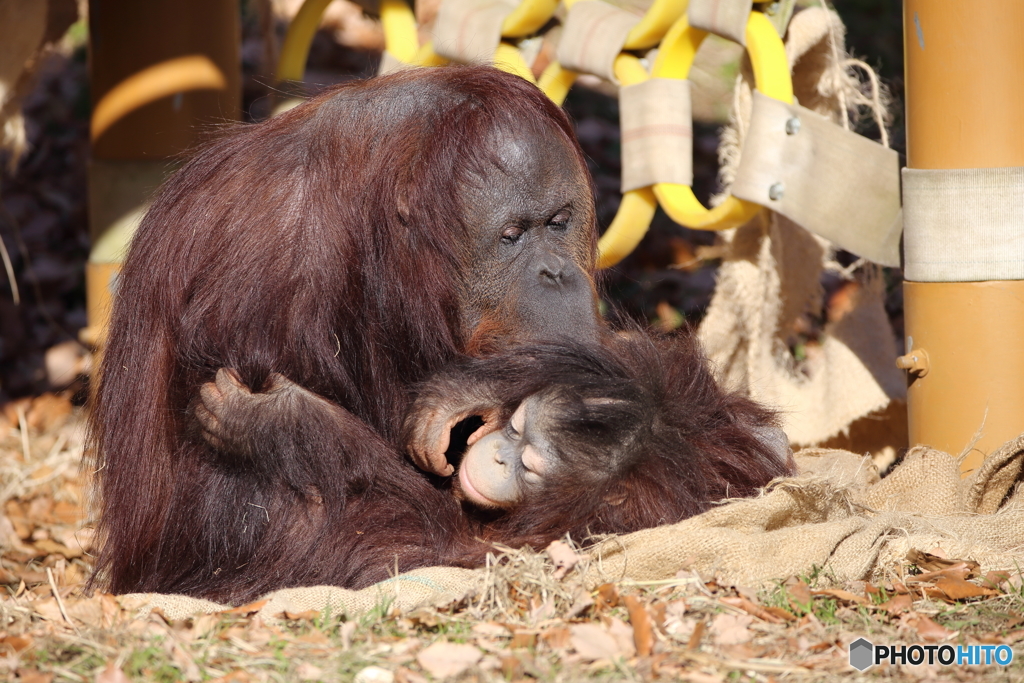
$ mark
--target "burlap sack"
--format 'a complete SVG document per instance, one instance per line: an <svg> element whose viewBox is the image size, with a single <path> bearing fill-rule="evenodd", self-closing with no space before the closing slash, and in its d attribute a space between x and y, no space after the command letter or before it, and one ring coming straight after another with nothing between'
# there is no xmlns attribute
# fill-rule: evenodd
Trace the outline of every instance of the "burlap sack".
<svg viewBox="0 0 1024 683"><path fill-rule="evenodd" d="M897 571L909 550L931 551L941 547L949 557L974 559L985 569L1020 570L1024 565L1024 487L1021 483L1024 460L1024 434L988 457L980 469L961 480L957 457L925 447L914 448L887 478L880 480L868 457L838 450L808 449L796 454L800 475L779 482L760 498L729 501L709 511L679 523L604 540L588 551L590 558L577 576L587 588L615 580L645 581L671 579L683 568L718 576L721 580L757 588L794 576L820 571L825 581L872 580ZM436 567L417 570L359 591L322 587L284 589L268 594L258 612L267 619L289 612L330 609L333 614L358 615L386 603L404 611L426 604L447 603L477 591L488 582L487 571ZM122 597L125 604L146 611L157 607L171 619L226 610L228 606L181 596L140 594Z"/></svg>
<svg viewBox="0 0 1024 683"><path fill-rule="evenodd" d="M798 364L786 344L799 315L819 313L822 297L819 277L826 266L834 267L831 245L780 215L768 212L752 223L723 235L728 254L719 270L717 287L699 334L725 385L746 393L782 411L785 430L794 445L815 445L845 433L855 420L884 410L893 401L905 401L905 378L895 366L896 342L883 307L883 286L874 267L865 268L862 289L849 313L837 323L827 328L816 353ZM864 102L859 81L851 76L843 45L843 27L837 16L822 9L808 9L794 16L787 33L786 50L793 74L794 91L799 104L837 122L846 122L849 107ZM723 183L727 185L733 181L750 116L752 78L749 73L738 81L732 119L723 136L720 151ZM879 89L874 88L874 103L885 113Z"/></svg>

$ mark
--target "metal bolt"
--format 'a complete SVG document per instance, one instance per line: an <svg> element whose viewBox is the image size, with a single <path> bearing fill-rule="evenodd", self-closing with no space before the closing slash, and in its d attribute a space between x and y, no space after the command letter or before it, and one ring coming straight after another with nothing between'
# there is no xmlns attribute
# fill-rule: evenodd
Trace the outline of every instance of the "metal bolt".
<svg viewBox="0 0 1024 683"><path fill-rule="evenodd" d="M785 130L788 135L794 135L800 131L801 126L801 122L799 118L794 116L787 120L785 126Z"/></svg>
<svg viewBox="0 0 1024 683"><path fill-rule="evenodd" d="M784 191L784 186L782 182L776 182L770 186L768 193L769 198L774 201L778 201L783 197Z"/></svg>
<svg viewBox="0 0 1024 683"><path fill-rule="evenodd" d="M773 16L777 14L780 8L780 2L772 2L766 9L766 15Z"/></svg>

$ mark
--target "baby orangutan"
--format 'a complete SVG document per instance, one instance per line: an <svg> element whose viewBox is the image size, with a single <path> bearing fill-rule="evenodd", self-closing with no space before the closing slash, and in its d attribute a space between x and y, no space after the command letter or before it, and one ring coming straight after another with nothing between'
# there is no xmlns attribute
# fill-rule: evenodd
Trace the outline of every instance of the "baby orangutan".
<svg viewBox="0 0 1024 683"><path fill-rule="evenodd" d="M400 571L430 564L473 566L482 562L495 543L540 548L568 533L581 542L593 534L623 533L683 520L726 498L748 496L774 479L794 472L789 446L772 413L745 397L723 391L715 382L702 353L691 335L659 339L634 331L624 336L612 335L599 346L564 343L535 344L483 359L465 359L439 372L421 386L405 421L401 442L376 462L344 462L336 469L350 480L319 483L298 492L321 507L344 544L339 545L337 585L351 587L386 578L397 562ZM302 471L301 461L313 441L323 453L335 420L352 418L331 403L277 374L265 393L253 393L223 369L215 382L205 385L195 411L207 441L220 450L256 455L264 438L290 462L277 463L285 471ZM446 459L453 426L475 415L485 424L470 436L465 454ZM431 478L400 455L404 449L424 471L457 477ZM337 493L319 496L321 486ZM339 458L353 450L338 448Z"/></svg>
<svg viewBox="0 0 1024 683"><path fill-rule="evenodd" d="M412 459L424 470L447 476L455 469L446 459L452 427L468 417L480 416L485 423L470 436L453 485L456 496L477 507L510 510L512 519L524 514L521 509L573 501L561 519L569 520L591 505L620 507L632 496L647 512L667 505L679 514L665 513L665 521L691 516L721 498L749 495L772 478L790 473L794 464L786 437L769 411L740 396L723 392L714 382L691 336L655 340L637 331L625 338L614 337L598 348L564 343L534 346L498 357L465 360L437 373L421 389L406 419L403 440ZM658 487L650 476L663 468ZM637 525L622 519L625 528Z"/></svg>

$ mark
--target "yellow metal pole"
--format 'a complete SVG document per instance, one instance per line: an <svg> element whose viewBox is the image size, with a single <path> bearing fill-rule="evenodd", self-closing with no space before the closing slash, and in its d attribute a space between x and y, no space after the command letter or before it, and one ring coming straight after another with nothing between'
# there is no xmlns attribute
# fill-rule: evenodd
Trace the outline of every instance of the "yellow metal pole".
<svg viewBox="0 0 1024 683"><path fill-rule="evenodd" d="M1024 167L1024 3L1019 0L985 0L977 3L958 0L904 0L908 167L915 169L972 169ZM964 473L977 468L988 453L1024 431L1024 281L904 282L907 353L900 365L909 369L909 432L911 444L927 444L954 454L964 451L979 430L982 435L961 466ZM983 228L963 228L979 232L977 239L984 239Z"/></svg>
<svg viewBox="0 0 1024 683"><path fill-rule="evenodd" d="M224 123L241 119L240 20L238 0L96 0L89 4L90 38L90 82L93 108L91 156L89 170L89 217L92 246L86 270L88 325L79 335L87 343L99 345L109 312L110 299L121 260L153 190L158 187L179 156Z"/></svg>

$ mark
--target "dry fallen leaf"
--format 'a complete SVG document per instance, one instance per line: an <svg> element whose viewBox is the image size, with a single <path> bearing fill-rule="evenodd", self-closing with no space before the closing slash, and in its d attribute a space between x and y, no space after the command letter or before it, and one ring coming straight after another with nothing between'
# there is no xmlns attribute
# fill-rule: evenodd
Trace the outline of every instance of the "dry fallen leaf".
<svg viewBox="0 0 1024 683"><path fill-rule="evenodd" d="M852 602L858 604L867 604L871 602L864 597L842 589L822 589L811 591L812 595L819 596L817 595L832 597L847 602Z"/></svg>
<svg viewBox="0 0 1024 683"><path fill-rule="evenodd" d="M571 635L570 629L565 627L554 627L544 630L540 635L541 640L548 645L547 646L553 650L561 650L566 648L570 645Z"/></svg>
<svg viewBox="0 0 1024 683"><path fill-rule="evenodd" d="M546 551L554 566L555 570L553 575L555 579L560 579L573 569L582 558L565 542L556 540L547 546Z"/></svg>
<svg viewBox="0 0 1024 683"><path fill-rule="evenodd" d="M356 673L353 679L353 683L393 683L395 680L395 674L388 670L377 666L369 666Z"/></svg>
<svg viewBox="0 0 1024 683"><path fill-rule="evenodd" d="M643 603L634 596L625 596L624 601L628 611L630 623L633 628L634 644L638 655L647 656L651 654L653 649L654 639L652 620Z"/></svg>
<svg viewBox="0 0 1024 683"><path fill-rule="evenodd" d="M890 613L891 614L899 614L912 608L913 599L908 595L898 595L885 602L878 605L878 608Z"/></svg>
<svg viewBox="0 0 1024 683"><path fill-rule="evenodd" d="M910 622L916 629L921 639L927 642L938 642L955 636L958 632L950 630L940 625L932 620L927 616L918 614L915 620L911 618Z"/></svg>
<svg viewBox="0 0 1024 683"><path fill-rule="evenodd" d="M472 629L472 633L476 635L488 638L496 638L509 636L510 632L506 627L496 622L491 621L475 623Z"/></svg>
<svg viewBox="0 0 1024 683"><path fill-rule="evenodd" d="M16 652L20 652L33 644L33 640L31 636L27 635L11 635L0 637L0 652L8 648Z"/></svg>
<svg viewBox="0 0 1024 683"><path fill-rule="evenodd" d="M527 648L531 648L535 646L539 635L537 631L525 629L516 629L513 634L509 647L513 649Z"/></svg>
<svg viewBox="0 0 1024 683"><path fill-rule="evenodd" d="M625 657L633 657L636 653L634 634L633 627L629 625L617 618L612 618L608 624L608 633L615 639L619 652Z"/></svg>
<svg viewBox="0 0 1024 683"><path fill-rule="evenodd" d="M741 615L719 614L712 620L711 631L718 645L733 645L748 642L753 636L748 627L753 622L753 617L746 614Z"/></svg>
<svg viewBox="0 0 1024 683"><path fill-rule="evenodd" d="M576 595L573 603L570 607L566 614L566 618L569 619L580 616L596 603L588 591L580 590Z"/></svg>
<svg viewBox="0 0 1024 683"><path fill-rule="evenodd" d="M32 669L18 668L18 683L52 683L55 674L48 672L42 672ZM97 679L97 683L109 683L111 682L101 680L102 674ZM124 680L127 681L126 677Z"/></svg>
<svg viewBox="0 0 1024 683"><path fill-rule="evenodd" d="M593 661L601 659L610 659L621 655L617 641L605 628L598 624L592 623L572 625L570 641L571 645L582 658L587 661Z"/></svg>
<svg viewBox="0 0 1024 683"><path fill-rule="evenodd" d="M395 679L396 683L427 683L427 680L424 676L405 667L398 667L395 672Z"/></svg>
<svg viewBox="0 0 1024 683"><path fill-rule="evenodd" d="M417 655L416 659L420 666L435 678L445 678L457 676L477 664L482 657L482 653L475 646L445 642L436 642L423 650Z"/></svg>
<svg viewBox="0 0 1024 683"><path fill-rule="evenodd" d="M965 563L961 562L946 568L935 571L931 571L916 575L907 576L905 581L909 584L930 582L942 578L953 578L963 580L971 577L977 572Z"/></svg>
<svg viewBox="0 0 1024 683"><path fill-rule="evenodd" d="M67 611L69 616L91 627L98 628L103 628L105 624L103 601L103 595L97 594L90 598L70 599L65 600Z"/></svg>
<svg viewBox="0 0 1024 683"><path fill-rule="evenodd" d="M1007 571L990 571L985 576L982 582L986 587L997 588L1003 583L1009 580L1011 573Z"/></svg>
<svg viewBox="0 0 1024 683"><path fill-rule="evenodd" d="M932 587L926 586L922 587L927 595L951 601L957 601L971 598L1001 595L1001 591L986 588L961 579L943 577L937 580Z"/></svg>
<svg viewBox="0 0 1024 683"><path fill-rule="evenodd" d="M323 672L319 667L308 663L300 663L296 668L296 674L300 680L319 680L322 678Z"/></svg>
<svg viewBox="0 0 1024 683"><path fill-rule="evenodd" d="M917 550L911 550L906 554L906 559L924 572L938 571L961 564L965 564L970 568L972 572L976 572L980 566L977 562L967 559L951 559L935 554L942 549L937 548L928 553Z"/></svg>
<svg viewBox="0 0 1024 683"><path fill-rule="evenodd" d="M319 618L321 616L321 612L314 610L310 610L298 612L292 612L286 610L282 613L286 619L296 621L312 621Z"/></svg>
<svg viewBox="0 0 1024 683"><path fill-rule="evenodd" d="M619 601L619 594L616 586L610 583L606 583L599 586L595 597L595 601L599 609L612 608L618 605Z"/></svg>
<svg viewBox="0 0 1024 683"><path fill-rule="evenodd" d="M783 585L790 598L790 603L793 608L802 611L809 611L813 602L813 598L809 586L801 580L795 577L791 577L785 581Z"/></svg>
<svg viewBox="0 0 1024 683"><path fill-rule="evenodd" d="M241 669L237 669L221 677L208 681L208 683L247 683L251 680L251 676L245 671Z"/></svg>
<svg viewBox="0 0 1024 683"><path fill-rule="evenodd" d="M767 606L763 609L771 615L788 622L797 621L797 617L791 612L783 608L775 606Z"/></svg>
<svg viewBox="0 0 1024 683"><path fill-rule="evenodd" d="M38 396L33 400L31 406L26 413L26 420L30 429L40 433L50 431L62 425L72 413L73 408L69 398L49 393Z"/></svg>
<svg viewBox="0 0 1024 683"><path fill-rule="evenodd" d="M246 615L257 612L267 604L268 600L264 599L222 611L221 614L229 614Z"/></svg>
<svg viewBox="0 0 1024 683"><path fill-rule="evenodd" d="M97 675L96 683L132 683L129 678L120 668L116 666L114 662L109 662L105 669L101 673Z"/></svg>
<svg viewBox="0 0 1024 683"><path fill-rule="evenodd" d="M758 618L771 623L783 623L782 618L769 612L763 607L752 602L748 599L744 597L723 597L719 599L722 603L737 607Z"/></svg>

